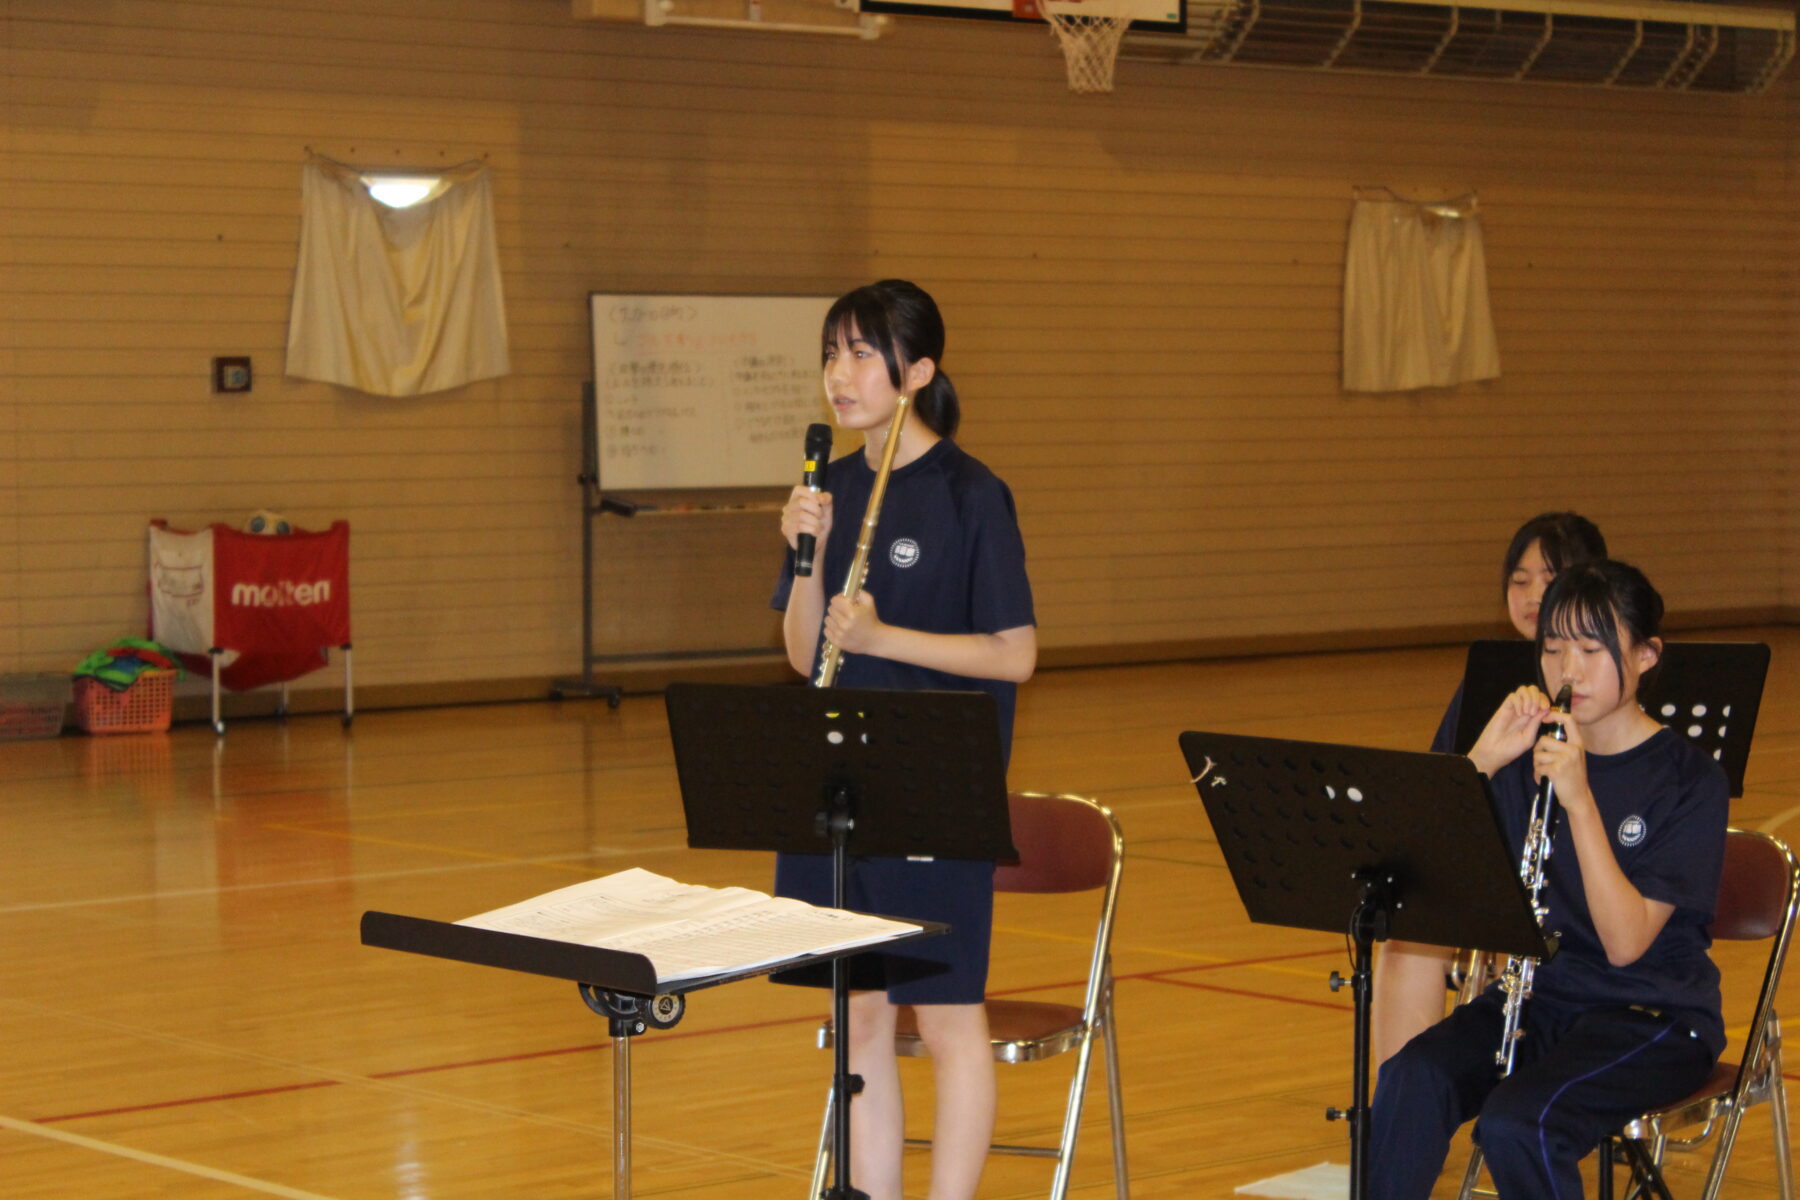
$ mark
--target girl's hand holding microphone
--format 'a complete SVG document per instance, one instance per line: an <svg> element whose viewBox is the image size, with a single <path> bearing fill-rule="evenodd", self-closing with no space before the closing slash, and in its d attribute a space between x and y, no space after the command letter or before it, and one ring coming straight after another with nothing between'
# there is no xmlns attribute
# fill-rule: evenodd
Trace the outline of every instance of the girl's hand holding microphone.
<svg viewBox="0 0 1800 1200"><path fill-rule="evenodd" d="M803 486L795 486L781 513L781 531L790 548L797 548L799 535L812 534L819 549L824 546L832 525L832 498L829 493L813 491Z"/></svg>

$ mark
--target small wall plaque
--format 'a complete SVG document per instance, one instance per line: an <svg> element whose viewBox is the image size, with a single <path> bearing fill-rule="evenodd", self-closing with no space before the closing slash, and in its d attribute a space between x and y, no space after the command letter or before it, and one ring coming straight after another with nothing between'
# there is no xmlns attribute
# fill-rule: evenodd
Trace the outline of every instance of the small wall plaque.
<svg viewBox="0 0 1800 1200"><path fill-rule="evenodd" d="M250 357L214 357L212 361L212 380L214 393L246 393L252 391L252 361Z"/></svg>

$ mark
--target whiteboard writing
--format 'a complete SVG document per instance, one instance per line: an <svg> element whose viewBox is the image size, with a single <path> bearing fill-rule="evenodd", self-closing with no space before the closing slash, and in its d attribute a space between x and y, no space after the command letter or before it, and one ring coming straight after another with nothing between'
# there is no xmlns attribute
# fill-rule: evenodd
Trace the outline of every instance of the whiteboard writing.
<svg viewBox="0 0 1800 1200"><path fill-rule="evenodd" d="M831 301L826 297L626 295L594 294L589 295L596 399L595 450L602 491L785 485L797 478L806 425L825 419L820 362L821 324Z"/></svg>

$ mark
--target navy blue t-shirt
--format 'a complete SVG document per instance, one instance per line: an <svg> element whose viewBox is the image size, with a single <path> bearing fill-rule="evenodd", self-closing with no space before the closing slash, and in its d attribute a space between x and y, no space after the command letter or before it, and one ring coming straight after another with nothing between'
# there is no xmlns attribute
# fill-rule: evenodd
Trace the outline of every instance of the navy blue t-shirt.
<svg viewBox="0 0 1800 1200"><path fill-rule="evenodd" d="M1023 543L1010 490L995 474L948 439L941 439L917 459L891 472L875 532L864 590L872 596L883 623L919 631L946 634L992 633L1035 624ZM821 574L828 598L840 591L853 558L875 476L861 449L829 463L823 489L833 496L833 526L813 569ZM921 690L979 690L996 697L1003 750L1009 759L1017 685L1008 681L970 678L866 655L845 654L836 682L843 687ZM786 610L793 582L790 549L770 603L775 610Z"/></svg>
<svg viewBox="0 0 1800 1200"><path fill-rule="evenodd" d="M1707 952L1711 942L1706 926L1713 916L1723 859L1729 800L1728 782L1720 765L1678 733L1664 728L1630 750L1614 755L1586 754L1587 777L1618 864L1635 888L1647 898L1674 905L1674 911L1649 949L1629 967L1613 967L1595 930L1581 884L1579 859L1566 819L1559 820L1547 871L1545 927L1561 935L1560 951L1537 967L1533 995L1577 1008L1642 1006L1680 1020L1718 1055L1724 1048L1718 973ZM1497 808L1510 845L1522 847L1535 785L1531 775L1531 755L1527 752L1498 772L1492 782Z"/></svg>

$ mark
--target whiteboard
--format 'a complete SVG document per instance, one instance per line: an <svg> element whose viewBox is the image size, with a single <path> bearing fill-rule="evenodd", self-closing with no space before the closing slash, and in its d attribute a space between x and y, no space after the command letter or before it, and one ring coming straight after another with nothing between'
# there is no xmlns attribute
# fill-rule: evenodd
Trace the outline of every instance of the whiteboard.
<svg viewBox="0 0 1800 1200"><path fill-rule="evenodd" d="M591 293L589 297L595 391L594 451L601 491L780 486L798 481L806 425L827 419L821 379L821 328L831 297Z"/></svg>

